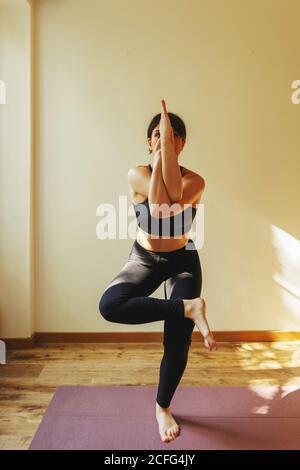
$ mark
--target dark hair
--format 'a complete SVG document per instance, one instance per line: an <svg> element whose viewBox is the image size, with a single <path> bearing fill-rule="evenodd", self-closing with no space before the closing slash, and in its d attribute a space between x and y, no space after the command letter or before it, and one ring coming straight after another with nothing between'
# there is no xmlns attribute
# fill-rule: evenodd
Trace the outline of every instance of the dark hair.
<svg viewBox="0 0 300 470"><path fill-rule="evenodd" d="M168 115L172 126L176 133L184 140L186 140L186 127L182 119L177 115L173 113L169 112L168 111ZM155 129L160 122L161 116L161 112L153 117L148 127L147 132L147 138L151 140L152 133L154 129Z"/></svg>

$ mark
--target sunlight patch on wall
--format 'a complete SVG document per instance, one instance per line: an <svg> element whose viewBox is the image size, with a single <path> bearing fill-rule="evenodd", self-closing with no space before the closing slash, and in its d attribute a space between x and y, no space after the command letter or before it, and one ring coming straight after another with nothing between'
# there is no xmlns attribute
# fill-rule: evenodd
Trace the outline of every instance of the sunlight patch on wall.
<svg viewBox="0 0 300 470"><path fill-rule="evenodd" d="M271 234L272 244L276 250L277 260L280 265L280 271L273 274L273 279L280 287L280 293L282 302L286 307L300 319L300 241L277 226L271 225Z"/></svg>

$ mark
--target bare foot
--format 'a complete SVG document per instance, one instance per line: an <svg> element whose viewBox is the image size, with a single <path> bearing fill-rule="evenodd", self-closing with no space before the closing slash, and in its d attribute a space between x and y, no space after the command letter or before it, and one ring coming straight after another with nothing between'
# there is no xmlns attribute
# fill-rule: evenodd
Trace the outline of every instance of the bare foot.
<svg viewBox="0 0 300 470"><path fill-rule="evenodd" d="M174 439L179 435L180 431L180 426L176 422L170 411L170 408L161 408L156 401L156 418L158 422L159 426L159 431L161 438L162 442L168 442Z"/></svg>
<svg viewBox="0 0 300 470"><path fill-rule="evenodd" d="M195 323L198 328L204 339L204 346L211 351L213 350L217 350L217 344L209 327L208 323L206 319L206 304L204 299L200 297L192 299L184 299L185 311L185 317L192 319Z"/></svg>

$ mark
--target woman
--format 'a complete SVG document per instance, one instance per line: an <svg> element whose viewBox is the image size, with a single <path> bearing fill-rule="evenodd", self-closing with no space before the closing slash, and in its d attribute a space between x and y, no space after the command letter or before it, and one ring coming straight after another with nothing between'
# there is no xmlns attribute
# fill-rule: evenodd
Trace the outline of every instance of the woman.
<svg viewBox="0 0 300 470"><path fill-rule="evenodd" d="M164 354L160 366L159 383L156 400L156 416L162 441L167 442L179 436L180 428L170 411L170 403L186 367L193 329L196 324L204 338L204 345L210 350L216 350L217 346L206 319L205 312L205 301L200 296L202 285L202 274L199 256L194 243L188 236L205 184L202 177L178 164L178 157L185 144L186 130L183 121L174 113L167 113L165 101L161 100L162 111L152 119L147 131L149 150L153 158L152 165L139 165L129 170L128 179L131 196L138 222L138 231L127 261L121 270L106 288L99 302L99 310L103 317L110 322L129 324L138 324L164 320ZM164 281L165 299L149 297L159 286Z"/></svg>

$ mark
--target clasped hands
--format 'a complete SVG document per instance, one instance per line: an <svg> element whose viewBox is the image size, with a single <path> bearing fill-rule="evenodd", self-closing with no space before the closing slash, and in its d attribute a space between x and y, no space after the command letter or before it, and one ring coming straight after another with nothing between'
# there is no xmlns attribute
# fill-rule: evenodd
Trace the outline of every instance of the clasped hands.
<svg viewBox="0 0 300 470"><path fill-rule="evenodd" d="M161 99L161 116L159 128L160 136L155 145L153 155L154 153L154 159L161 158L162 147L164 148L166 157L169 158L173 157L176 158L174 136L173 128L172 126L167 112L165 100Z"/></svg>

